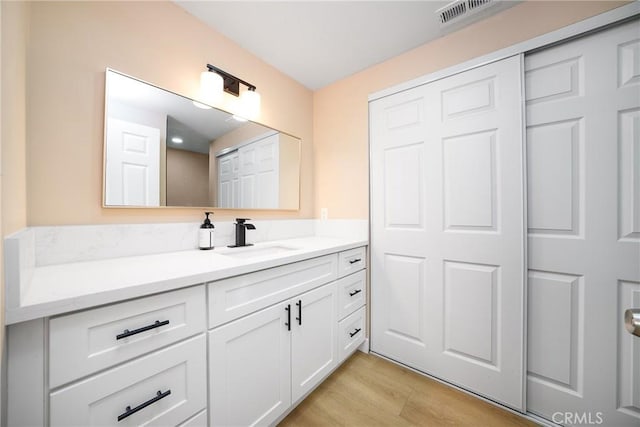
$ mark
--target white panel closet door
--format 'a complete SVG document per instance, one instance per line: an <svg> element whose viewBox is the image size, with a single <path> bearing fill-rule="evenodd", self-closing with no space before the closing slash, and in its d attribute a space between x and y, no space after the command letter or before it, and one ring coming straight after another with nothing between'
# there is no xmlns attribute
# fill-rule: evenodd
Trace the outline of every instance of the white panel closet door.
<svg viewBox="0 0 640 427"><path fill-rule="evenodd" d="M375 101L370 106L371 141L372 223L372 349L376 352L517 409L523 409L524 261L524 220L522 116L522 77L521 56L516 56Z"/></svg>
<svg viewBox="0 0 640 427"><path fill-rule="evenodd" d="M628 308L640 308L640 23L636 21L527 56L525 62L527 122L529 261L528 310L528 407L530 411L562 424L590 424L598 421L607 426L640 426L640 339L625 332L622 313Z"/></svg>

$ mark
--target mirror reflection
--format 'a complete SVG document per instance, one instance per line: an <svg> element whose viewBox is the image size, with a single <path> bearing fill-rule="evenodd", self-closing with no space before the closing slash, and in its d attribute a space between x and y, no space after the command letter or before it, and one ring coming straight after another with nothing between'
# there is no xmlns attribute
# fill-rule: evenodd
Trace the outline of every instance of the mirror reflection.
<svg viewBox="0 0 640 427"><path fill-rule="evenodd" d="M250 209L299 209L300 140L285 133L234 116L227 112L200 104L192 100L108 69L106 73L104 206L153 207L204 207Z"/></svg>

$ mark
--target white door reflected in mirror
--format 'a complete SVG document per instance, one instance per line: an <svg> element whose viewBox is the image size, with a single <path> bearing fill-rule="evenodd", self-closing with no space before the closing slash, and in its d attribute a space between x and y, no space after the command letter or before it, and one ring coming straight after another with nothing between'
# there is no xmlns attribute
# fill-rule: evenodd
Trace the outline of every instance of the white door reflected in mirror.
<svg viewBox="0 0 640 427"><path fill-rule="evenodd" d="M160 130L156 128L122 120L110 119L107 125L107 153L106 172L110 179L105 182L105 203L111 205L160 206L160 174L159 170L160 158Z"/></svg>

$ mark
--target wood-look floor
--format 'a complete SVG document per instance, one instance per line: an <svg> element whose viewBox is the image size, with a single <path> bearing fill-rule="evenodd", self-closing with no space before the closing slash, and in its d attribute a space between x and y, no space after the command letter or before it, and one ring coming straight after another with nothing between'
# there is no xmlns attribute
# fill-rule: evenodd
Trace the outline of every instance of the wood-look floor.
<svg viewBox="0 0 640 427"><path fill-rule="evenodd" d="M510 412L373 355L357 352L311 394L278 425L282 427L297 426L305 427L322 426L470 426L476 427L487 426L493 427L508 426L536 426L536 424Z"/></svg>

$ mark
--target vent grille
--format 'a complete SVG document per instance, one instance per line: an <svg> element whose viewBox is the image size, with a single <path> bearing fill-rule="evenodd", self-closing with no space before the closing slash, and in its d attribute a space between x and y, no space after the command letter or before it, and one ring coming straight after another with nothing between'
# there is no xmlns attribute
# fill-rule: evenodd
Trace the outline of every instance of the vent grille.
<svg viewBox="0 0 640 427"><path fill-rule="evenodd" d="M469 10L473 10L486 5L489 3L493 3L493 0L469 0L467 1Z"/></svg>
<svg viewBox="0 0 640 427"><path fill-rule="evenodd" d="M447 6L444 11L440 12L439 17L440 15L440 20L441 24L445 24L458 17L466 13L467 11L467 4L465 0L461 2L457 2L452 5Z"/></svg>
<svg viewBox="0 0 640 427"><path fill-rule="evenodd" d="M437 12L441 26L444 26L453 22L457 22L469 16L482 9L482 10L498 2L500 0L458 0L438 10Z"/></svg>

